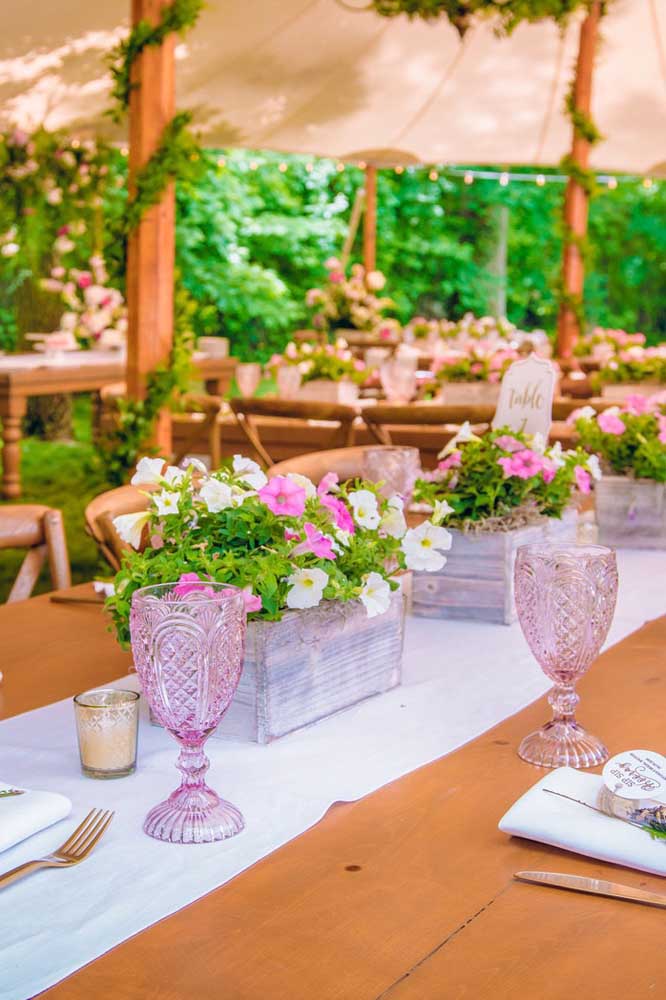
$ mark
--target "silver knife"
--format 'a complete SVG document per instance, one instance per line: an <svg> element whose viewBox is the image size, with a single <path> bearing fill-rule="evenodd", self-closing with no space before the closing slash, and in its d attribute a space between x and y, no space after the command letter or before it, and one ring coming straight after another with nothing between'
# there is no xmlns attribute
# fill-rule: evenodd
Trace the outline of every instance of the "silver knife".
<svg viewBox="0 0 666 1000"><path fill-rule="evenodd" d="M666 908L666 895L660 894L621 884L599 879L553 872L533 871L522 871L514 874L514 878L520 881L570 890L659 907Z"/></svg>

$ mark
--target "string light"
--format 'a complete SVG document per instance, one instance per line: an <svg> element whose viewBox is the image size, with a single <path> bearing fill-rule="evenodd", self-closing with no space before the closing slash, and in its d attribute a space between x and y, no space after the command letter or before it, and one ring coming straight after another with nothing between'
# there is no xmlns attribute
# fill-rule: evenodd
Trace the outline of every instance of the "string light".
<svg viewBox="0 0 666 1000"><path fill-rule="evenodd" d="M405 168L401 165L397 165L395 168L395 173L399 175L403 173Z"/></svg>
<svg viewBox="0 0 666 1000"><path fill-rule="evenodd" d="M358 162L358 168L361 170L365 170L367 166L367 163L363 160L362 160Z"/></svg>
<svg viewBox="0 0 666 1000"><path fill-rule="evenodd" d="M255 171L258 169L258 165L257 161L253 160L249 162L249 166L251 171Z"/></svg>
<svg viewBox="0 0 666 1000"><path fill-rule="evenodd" d="M474 181L474 177L472 173L468 171L468 172L465 173L464 178L464 183L467 185L471 185Z"/></svg>
<svg viewBox="0 0 666 1000"><path fill-rule="evenodd" d="M642 182L644 188L649 189L652 187L653 183L652 179L649 177L645 177Z"/></svg>
<svg viewBox="0 0 666 1000"><path fill-rule="evenodd" d="M121 150L121 154L123 157L127 157L129 153L129 151L127 147L122 147Z"/></svg>
<svg viewBox="0 0 666 1000"><path fill-rule="evenodd" d="M217 162L218 167L223 169L226 165L226 160L224 157L220 157Z"/></svg>
<svg viewBox="0 0 666 1000"><path fill-rule="evenodd" d="M541 187L545 185L545 176L542 174L538 174L536 178L536 184Z"/></svg>
<svg viewBox="0 0 666 1000"><path fill-rule="evenodd" d="M617 188L618 184L618 180L614 177L610 177L608 180L607 185L609 189L613 189Z"/></svg>
<svg viewBox="0 0 666 1000"><path fill-rule="evenodd" d="M308 173L311 173L313 170L313 163L311 162L307 162L305 168Z"/></svg>
<svg viewBox="0 0 666 1000"><path fill-rule="evenodd" d="M78 149L80 146L80 142L78 139L74 139L71 144L73 148Z"/></svg>
<svg viewBox="0 0 666 1000"><path fill-rule="evenodd" d="M287 171L288 167L287 163L283 161L283 162L280 163L278 168L281 173L285 173Z"/></svg>
<svg viewBox="0 0 666 1000"><path fill-rule="evenodd" d="M435 181L438 179L439 175L437 171L433 169L429 172L428 176L431 181Z"/></svg>
<svg viewBox="0 0 666 1000"><path fill-rule="evenodd" d="M509 175L504 172L500 174L499 180L499 184L504 187L508 185L509 181Z"/></svg>
<svg viewBox="0 0 666 1000"><path fill-rule="evenodd" d="M339 161L336 168L339 173L343 172L345 169L345 164Z"/></svg>

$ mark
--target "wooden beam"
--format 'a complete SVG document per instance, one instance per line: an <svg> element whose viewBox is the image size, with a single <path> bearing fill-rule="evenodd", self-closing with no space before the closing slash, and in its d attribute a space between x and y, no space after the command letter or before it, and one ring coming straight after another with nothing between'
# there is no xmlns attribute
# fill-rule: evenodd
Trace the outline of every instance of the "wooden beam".
<svg viewBox="0 0 666 1000"><path fill-rule="evenodd" d="M175 250L175 192L172 184L159 202L147 212L128 242L127 296L129 317L128 335L127 383L130 396L139 399L144 397L147 375L168 358L173 338L173 293ZM148 46L133 64L129 115L129 184L131 192L137 172L144 166L159 144L164 128L175 113L175 36L171 36L160 46ZM162 8L169 5L169 0L132 0L131 14L133 27L144 19L157 24ZM171 453L170 414L165 411L158 420L153 443L165 456Z"/></svg>
<svg viewBox="0 0 666 1000"><path fill-rule="evenodd" d="M601 15L601 0L593 0L588 13L581 25L579 46L574 87L574 103L576 110L590 115L594 60ZM564 217L565 228L573 233L575 237L584 238L587 231L589 197L582 186L570 177L565 192ZM573 242L565 242L563 252L563 287L566 295L582 300L584 285L584 262L579 247ZM557 354L559 358L570 359L577 339L581 332L578 316L570 304L562 302L558 319ZM590 143L576 133L574 128L571 155L573 162L586 170L589 163Z"/></svg>
<svg viewBox="0 0 666 1000"><path fill-rule="evenodd" d="M365 210L363 232L363 261L366 272L376 270L376 238L377 216L377 167L369 164L365 169Z"/></svg>

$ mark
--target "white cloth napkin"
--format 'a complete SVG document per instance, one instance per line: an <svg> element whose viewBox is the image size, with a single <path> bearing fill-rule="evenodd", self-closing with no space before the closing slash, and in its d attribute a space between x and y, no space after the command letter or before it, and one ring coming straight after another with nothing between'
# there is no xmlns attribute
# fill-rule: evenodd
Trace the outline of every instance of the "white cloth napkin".
<svg viewBox="0 0 666 1000"><path fill-rule="evenodd" d="M603 783L601 776L565 767L548 773L513 805L499 822L499 829L504 832L602 860L666 877L666 841L652 839L648 833L619 819L597 813L576 802L545 793L542 789L551 789L594 806Z"/></svg>
<svg viewBox="0 0 666 1000"><path fill-rule="evenodd" d="M57 793L19 789L23 793L18 795L2 795L16 787L0 780L0 852L5 850L69 815L72 807L71 801L63 795Z"/></svg>

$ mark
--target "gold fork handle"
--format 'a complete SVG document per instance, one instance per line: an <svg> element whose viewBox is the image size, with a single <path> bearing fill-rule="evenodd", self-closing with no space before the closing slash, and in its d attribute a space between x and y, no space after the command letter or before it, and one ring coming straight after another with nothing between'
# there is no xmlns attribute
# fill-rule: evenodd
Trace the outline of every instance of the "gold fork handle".
<svg viewBox="0 0 666 1000"><path fill-rule="evenodd" d="M4 888L10 884L39 869L48 866L44 861L37 860L24 863L0 876L0 889Z"/></svg>

